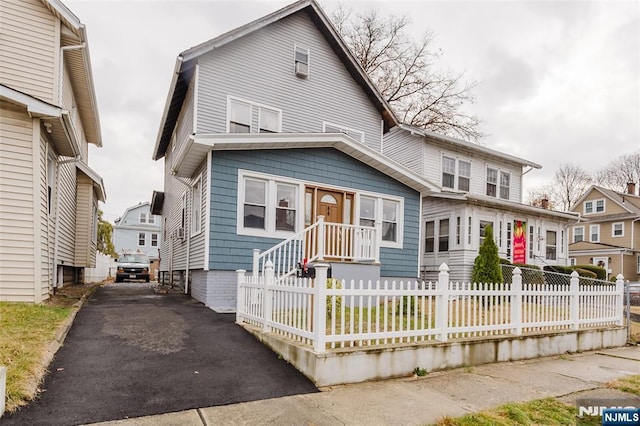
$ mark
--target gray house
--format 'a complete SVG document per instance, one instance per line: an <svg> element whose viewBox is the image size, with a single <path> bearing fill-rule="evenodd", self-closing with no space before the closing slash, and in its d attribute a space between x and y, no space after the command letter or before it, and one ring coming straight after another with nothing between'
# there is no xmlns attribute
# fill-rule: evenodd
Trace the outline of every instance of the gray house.
<svg viewBox="0 0 640 426"><path fill-rule="evenodd" d="M321 9L313 0L303 0L179 54L152 158L165 161L164 191L154 191L151 212L162 216L162 231L160 276L166 281L182 282L196 299L219 311L235 308L236 269L260 274L270 261L279 277L294 274L317 261L329 261L335 278L414 278L419 275L421 199L438 186L381 154L383 136L399 122L350 53Z"/></svg>
<svg viewBox="0 0 640 426"><path fill-rule="evenodd" d="M113 232L113 239L114 247L117 253L130 252L138 252L145 253L149 258L151 262L151 268L152 278L155 278L159 260L159 249L162 238L161 231L161 217L152 214L150 210L151 202L142 202L134 206L127 208L122 216L114 221Z"/></svg>

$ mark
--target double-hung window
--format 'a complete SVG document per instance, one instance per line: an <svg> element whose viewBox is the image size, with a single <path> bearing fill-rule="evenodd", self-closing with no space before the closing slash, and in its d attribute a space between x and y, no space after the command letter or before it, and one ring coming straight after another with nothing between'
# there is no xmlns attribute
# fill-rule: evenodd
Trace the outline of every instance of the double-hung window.
<svg viewBox="0 0 640 426"><path fill-rule="evenodd" d="M294 53L294 68L295 74L299 77L306 78L309 74L309 49L303 48L299 46L295 46Z"/></svg>
<svg viewBox="0 0 640 426"><path fill-rule="evenodd" d="M599 200L594 200L586 201L584 204L584 214L600 213L604 213L605 209L605 200L603 199L597 199Z"/></svg>
<svg viewBox="0 0 640 426"><path fill-rule="evenodd" d="M156 233L151 233L151 246L153 247L157 247L158 245L158 234Z"/></svg>
<svg viewBox="0 0 640 426"><path fill-rule="evenodd" d="M593 242L599 242L600 240L599 235L600 237L600 225L590 225L590 241Z"/></svg>
<svg viewBox="0 0 640 426"><path fill-rule="evenodd" d="M143 232L139 232L138 235L138 246L142 247L146 245L146 233Z"/></svg>
<svg viewBox="0 0 640 426"><path fill-rule="evenodd" d="M498 171L499 170L487 167L486 172L486 195L489 196L496 197L497 195Z"/></svg>
<svg viewBox="0 0 640 426"><path fill-rule="evenodd" d="M295 186L286 184L276 183L276 192L277 196L275 209L276 211L275 230L294 232L296 225L296 193L298 188Z"/></svg>
<svg viewBox="0 0 640 426"><path fill-rule="evenodd" d="M139 215L139 223L142 224L146 224L147 222L147 214L145 212L141 212Z"/></svg>
<svg viewBox="0 0 640 426"><path fill-rule="evenodd" d="M508 200L510 195L510 174L507 172L501 171L500 174L500 198Z"/></svg>
<svg viewBox="0 0 640 426"><path fill-rule="evenodd" d="M442 186L448 188L455 188L455 165L456 159L444 156L442 158Z"/></svg>
<svg viewBox="0 0 640 426"><path fill-rule="evenodd" d="M445 252L449 251L449 235L450 237L449 219L442 219L438 220L425 222L425 253L432 253L436 252L436 241L438 242L437 247L437 252Z"/></svg>
<svg viewBox="0 0 640 426"><path fill-rule="evenodd" d="M199 176L194 184L192 190L191 218L191 234L193 235L197 234L201 231L202 205L201 201L202 199L202 182Z"/></svg>
<svg viewBox="0 0 640 426"><path fill-rule="evenodd" d="M547 230L546 233L546 260L556 260L557 256L557 235L556 231L551 231Z"/></svg>
<svg viewBox="0 0 640 426"><path fill-rule="evenodd" d="M364 195L359 197L359 225L364 226L374 227L377 223L381 223L382 230L382 234L381 238L383 245L396 247L402 244L402 240L401 236L402 230L402 224L401 220L402 214L402 206L400 201L380 197L366 196Z"/></svg>
<svg viewBox="0 0 640 426"><path fill-rule="evenodd" d="M479 246L482 246L483 243L485 238L487 225L488 226L493 228L493 222L481 220L479 224Z"/></svg>
<svg viewBox="0 0 640 426"><path fill-rule="evenodd" d="M248 228L259 229L266 230L266 197L267 181L257 180L247 178L244 182L243 227Z"/></svg>
<svg viewBox="0 0 640 426"><path fill-rule="evenodd" d="M470 190L471 168L471 163L467 161L458 160L458 189L462 191L468 192Z"/></svg>
<svg viewBox="0 0 640 426"><path fill-rule="evenodd" d="M361 226L375 227L376 207L376 199L362 196L360 199L360 217L359 222Z"/></svg>
<svg viewBox="0 0 640 426"><path fill-rule="evenodd" d="M252 109L251 104L235 99L229 99L229 133L251 133Z"/></svg>
<svg viewBox="0 0 640 426"><path fill-rule="evenodd" d="M584 226L577 226L573 228L573 243L577 242L584 241Z"/></svg>
<svg viewBox="0 0 640 426"><path fill-rule="evenodd" d="M435 252L435 221L427 221L425 225L425 253L431 253Z"/></svg>
<svg viewBox="0 0 640 426"><path fill-rule="evenodd" d="M265 133L275 133L281 131L281 118L282 114L281 110L271 107L229 96L228 99L228 108L227 112L228 128L228 133L250 133L254 132Z"/></svg>
<svg viewBox="0 0 640 426"><path fill-rule="evenodd" d="M389 200L383 199L382 202L382 241L387 241L394 242L398 241L398 211L399 203Z"/></svg>
<svg viewBox="0 0 640 426"><path fill-rule="evenodd" d="M449 219L443 219L439 221L439 235L438 240L439 238L438 251L441 252L445 252L449 251Z"/></svg>
<svg viewBox="0 0 640 426"><path fill-rule="evenodd" d="M624 235L624 222L619 222L617 223L613 223L612 226L612 237L623 237Z"/></svg>

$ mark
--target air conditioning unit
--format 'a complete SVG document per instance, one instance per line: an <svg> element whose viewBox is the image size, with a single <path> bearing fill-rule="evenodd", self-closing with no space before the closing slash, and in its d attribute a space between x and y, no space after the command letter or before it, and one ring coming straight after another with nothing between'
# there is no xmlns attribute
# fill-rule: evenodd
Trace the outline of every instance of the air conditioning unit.
<svg viewBox="0 0 640 426"><path fill-rule="evenodd" d="M308 74L309 69L308 64L301 62L296 62L295 65L295 72L297 76L305 78L309 75Z"/></svg>
<svg viewBox="0 0 640 426"><path fill-rule="evenodd" d="M184 228L182 227L178 228L177 227L176 234L177 238L182 239L186 238L185 237Z"/></svg>

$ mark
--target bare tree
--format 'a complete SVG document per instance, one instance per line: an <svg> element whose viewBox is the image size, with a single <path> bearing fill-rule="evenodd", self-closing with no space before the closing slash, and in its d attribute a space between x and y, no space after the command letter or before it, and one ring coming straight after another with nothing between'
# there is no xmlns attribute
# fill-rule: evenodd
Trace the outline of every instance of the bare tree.
<svg viewBox="0 0 640 426"><path fill-rule="evenodd" d="M575 204L578 199L587 191L594 181L591 175L579 166L571 163L564 163L556 171L552 183L547 187L549 198L555 205L563 211L569 211Z"/></svg>
<svg viewBox="0 0 640 426"><path fill-rule="evenodd" d="M480 120L476 116L467 115L462 112L462 106L474 101L471 91L477 83L463 81L464 74L454 74L436 69L435 62L441 55L441 51L432 51L433 33L428 31L419 42L406 35L410 21L406 16L398 17L392 15L381 17L376 10L355 14L341 6L331 16L337 30L358 61L402 122L420 127L432 131L476 141L483 136L479 129Z"/></svg>
<svg viewBox="0 0 640 426"><path fill-rule="evenodd" d="M628 183L640 184L640 151L634 153L622 155L609 162L609 164L597 172L596 177L597 184L616 191L626 192Z"/></svg>
<svg viewBox="0 0 640 426"><path fill-rule="evenodd" d="M528 196L528 204L533 206L547 209L552 210L556 210L556 203L550 199L549 195L551 192L550 184L546 186L536 189L529 191Z"/></svg>

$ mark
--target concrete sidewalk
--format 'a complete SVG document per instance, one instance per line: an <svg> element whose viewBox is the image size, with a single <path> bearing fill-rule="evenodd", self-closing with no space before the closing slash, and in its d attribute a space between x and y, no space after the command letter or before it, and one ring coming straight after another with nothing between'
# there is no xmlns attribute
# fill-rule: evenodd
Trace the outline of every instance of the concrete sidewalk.
<svg viewBox="0 0 640 426"><path fill-rule="evenodd" d="M431 424L446 416L456 417L492 408L507 403L554 397L571 404L581 398L630 398L629 394L605 388L606 383L621 377L640 374L640 347L634 346L578 354L550 357L524 361L499 363L432 373L420 378L407 378L327 388L320 393L312 393L229 405L203 408L153 416L99 423L101 425L149 426L162 425L312 425ZM640 407L640 397L632 397L637 403Z"/></svg>

